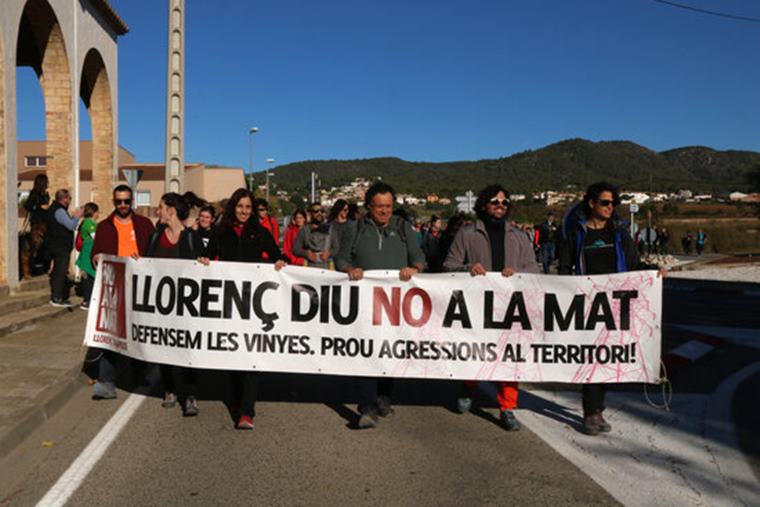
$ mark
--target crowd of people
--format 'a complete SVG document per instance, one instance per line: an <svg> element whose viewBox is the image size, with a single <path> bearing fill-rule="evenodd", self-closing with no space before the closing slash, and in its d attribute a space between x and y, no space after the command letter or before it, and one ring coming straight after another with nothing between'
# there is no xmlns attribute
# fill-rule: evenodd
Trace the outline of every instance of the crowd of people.
<svg viewBox="0 0 760 507"><path fill-rule="evenodd" d="M51 274L51 305L70 307L68 273L72 250L79 250L76 264L82 272L82 308L87 310L99 257L105 254L136 258L142 257L188 259L207 265L219 261L273 264L277 271L289 265L333 269L346 273L349 280L361 280L366 270L395 270L403 282L422 272L467 272L476 277L493 271L507 278L517 273L547 273L556 258L560 275L604 274L658 268L642 262L636 245L625 224L614 211L620 200L618 189L604 181L590 186L582 202L570 209L559 225L551 212L539 226L522 227L509 220L513 205L507 188L494 183L481 190L476 201L474 221L457 214L445 225L436 215L423 227L416 227L401 209L394 209L397 197L392 186L376 181L366 192L364 210L340 198L328 212L318 201L292 213L281 239L278 221L270 214L268 202L242 187L221 203L220 210L191 193L168 193L161 196L156 223L134 211L132 188L122 184L113 189L113 211L98 223L99 207L92 202L70 212L71 195L65 190L56 190L53 203L47 194L47 180L42 175L27 203L33 233L24 257L31 260L44 239L53 255ZM168 409L179 404L185 416L198 415L197 369L159 365L164 394L162 405ZM392 415L393 378L359 378L358 428L374 428L381 418ZM259 389L259 372L235 371L228 373L233 390L236 428L252 429ZM611 429L603 415L606 384L583 385L583 431L591 436ZM93 372L93 399L115 399L119 354L104 349ZM517 382L498 382L499 422L507 431L521 428L513 412L518 404L519 386ZM471 411L474 381L464 382L456 406L462 413Z"/></svg>

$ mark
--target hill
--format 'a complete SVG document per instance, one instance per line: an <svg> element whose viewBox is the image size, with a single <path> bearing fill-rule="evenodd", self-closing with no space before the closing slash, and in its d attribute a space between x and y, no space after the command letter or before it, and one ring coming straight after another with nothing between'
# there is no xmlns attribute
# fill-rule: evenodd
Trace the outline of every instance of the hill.
<svg viewBox="0 0 760 507"><path fill-rule="evenodd" d="M528 150L503 158L439 163L413 162L391 157L349 160L317 160L292 163L271 169L275 174L274 183L283 190L304 192L310 171L317 171L325 188L343 185L359 177L371 180L380 177L399 190L417 195L435 193L445 196L456 195L468 189L476 190L494 181L502 182L513 192L519 193L550 189L582 188L593 182L604 179L629 190L648 190L651 178L653 191L675 191L685 188L700 192L706 191L722 194L747 188L746 176L752 167L760 164L760 153L734 150L721 151L699 146L679 148L657 152L629 141L608 141L594 142L583 139L571 139L549 145L537 150ZM258 173L257 181L263 181L263 173Z"/></svg>

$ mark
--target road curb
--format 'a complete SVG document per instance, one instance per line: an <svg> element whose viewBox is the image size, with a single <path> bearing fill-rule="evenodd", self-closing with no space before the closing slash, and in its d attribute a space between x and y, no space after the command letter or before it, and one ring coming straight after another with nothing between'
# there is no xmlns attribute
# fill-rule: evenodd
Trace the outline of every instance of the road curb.
<svg viewBox="0 0 760 507"><path fill-rule="evenodd" d="M87 387L86 377L81 371L81 365L79 364L67 371L59 381L44 390L35 398L34 407L19 416L18 421L12 428L0 436L0 459L4 458L9 454L38 428L57 413L79 390Z"/></svg>

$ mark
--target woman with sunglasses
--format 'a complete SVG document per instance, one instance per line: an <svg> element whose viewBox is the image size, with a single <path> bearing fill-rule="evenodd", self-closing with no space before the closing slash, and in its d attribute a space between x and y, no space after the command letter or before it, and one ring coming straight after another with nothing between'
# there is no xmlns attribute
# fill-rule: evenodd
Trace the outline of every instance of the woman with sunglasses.
<svg viewBox="0 0 760 507"><path fill-rule="evenodd" d="M208 266L210 260L257 263L265 262L273 263L276 271L285 266L285 260L270 232L260 224L258 217L254 216L254 198L246 188L240 188L233 193L228 202L219 225L214 230L206 252L207 257L199 258L199 262ZM235 397L234 410L237 421L236 428L245 430L252 429L259 384L258 372L249 371L236 371L230 372ZM264 254L268 256L265 261Z"/></svg>
<svg viewBox="0 0 760 507"><path fill-rule="evenodd" d="M502 185L490 185L480 192L475 204L477 219L474 226L461 228L456 235L444 263L444 270L449 271L469 271L472 276L484 275L488 272L500 272L502 276L509 277L516 273L538 273L539 269L531 242L523 232L509 223L507 219L512 206L507 190ZM507 431L519 430L520 425L512 411L517 407L518 389L518 382L499 382L497 397L500 409L500 422ZM465 381L464 391L457 401L458 408L461 413L469 412L472 404L470 393L478 383L474 381Z"/></svg>
<svg viewBox="0 0 760 507"><path fill-rule="evenodd" d="M198 199L191 191L183 195L172 193L163 194L158 207L158 223L148 242L144 257L194 260L198 258L203 250L202 242L196 231L184 225L193 207L200 203ZM189 417L198 415L198 407L196 395L197 389L197 375L194 369L161 364L160 369L162 379L165 389L164 399L161 405L165 408L173 408L177 402L177 393L180 394L184 416ZM177 384L176 379L180 375L181 383ZM179 393L177 387L181 388Z"/></svg>
<svg viewBox="0 0 760 507"><path fill-rule="evenodd" d="M584 275L607 274L649 269L659 269L655 266L641 262L636 246L631 237L626 224L615 212L615 208L620 202L618 188L606 182L599 182L589 186L581 204L575 206L566 214L562 227L562 236L559 249L559 275ZM603 417L605 395L608 383L583 384L582 393L584 418L582 430L585 434L594 435L611 430L611 426ZM666 276L666 269L660 268L660 276Z"/></svg>
<svg viewBox="0 0 760 507"><path fill-rule="evenodd" d="M340 198L336 200L331 208L326 221L331 227L338 240L339 246L348 241L351 231L351 220L349 219L350 205L345 199Z"/></svg>

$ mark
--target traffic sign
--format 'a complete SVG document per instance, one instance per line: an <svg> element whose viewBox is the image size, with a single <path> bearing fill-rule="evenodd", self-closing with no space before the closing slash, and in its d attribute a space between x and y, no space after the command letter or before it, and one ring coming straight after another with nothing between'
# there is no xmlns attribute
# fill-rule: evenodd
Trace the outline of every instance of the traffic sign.
<svg viewBox="0 0 760 507"><path fill-rule="evenodd" d="M474 209L476 198L475 194L469 189L463 196L456 196L455 199L458 203L458 210L464 213L473 213Z"/></svg>
<svg viewBox="0 0 760 507"><path fill-rule="evenodd" d="M637 213L639 210L639 205L635 203L631 203L629 206L629 209L630 213Z"/></svg>

